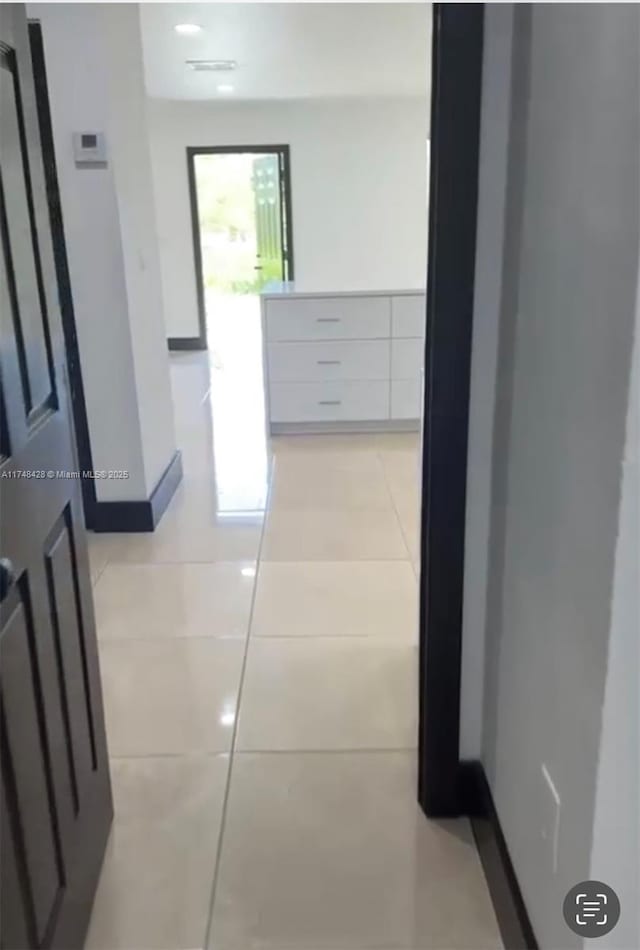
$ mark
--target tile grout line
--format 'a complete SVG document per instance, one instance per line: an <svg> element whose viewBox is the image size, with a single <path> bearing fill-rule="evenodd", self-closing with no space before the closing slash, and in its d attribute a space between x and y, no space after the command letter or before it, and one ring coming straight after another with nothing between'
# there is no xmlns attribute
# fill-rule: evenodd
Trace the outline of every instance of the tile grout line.
<svg viewBox="0 0 640 950"><path fill-rule="evenodd" d="M110 563L109 559L107 559L95 576L91 572L90 543L90 538L88 537L88 533L85 528L85 532L87 543L87 562L88 560L90 578L92 591L94 590L100 579L106 570Z"/></svg>
<svg viewBox="0 0 640 950"><path fill-rule="evenodd" d="M417 741L414 745L382 747L372 747L360 746L344 748L327 747L317 748L275 748L271 749L263 748L251 748L239 750L234 755L242 756L247 755L254 756L342 756L362 756L399 754L400 755L416 755L418 751Z"/></svg>
<svg viewBox="0 0 640 950"><path fill-rule="evenodd" d="M271 467L264 514L256 558L256 571L248 619L248 624L238 688L236 704L236 714L229 752L229 763L220 820L220 828L215 858L204 937L203 950L212 950L211 941L214 909L226 824L228 806L231 787L242 696L251 637L251 630L259 580L262 550L269 512L268 508L273 482L273 467Z"/></svg>
<svg viewBox="0 0 640 950"><path fill-rule="evenodd" d="M220 823L220 830L216 854L205 937L203 946L204 950L214 950L211 942L212 936L215 901L219 877L233 771L236 754L236 748L242 696L244 686L248 654L252 638L251 633L262 560L262 551L268 518L271 512L270 505L275 465L271 469L263 522L256 560L256 574L250 609L248 627L237 698L236 715L230 750L230 758ZM376 452L376 457L383 470L383 476L409 560L411 557L405 535L386 474L380 452ZM415 753L415 747L390 750L336 750L348 755L354 752L382 752L393 751L402 754ZM313 754L326 754L326 750L311 750ZM284 755L291 750L282 750ZM239 756L245 752L237 752ZM392 559L402 561L407 559Z"/></svg>
<svg viewBox="0 0 640 950"><path fill-rule="evenodd" d="M302 756L365 756L399 754L397 755L417 754L417 744L409 746L367 747L366 746L341 748L332 747L312 748L259 748L238 750L234 752L234 756L284 756L289 755ZM157 752L130 754L113 754L109 756L109 761L125 761L151 759L184 759L199 760L204 759L227 758L231 761L231 753L223 751L198 751L183 752Z"/></svg>
<svg viewBox="0 0 640 950"><path fill-rule="evenodd" d="M123 560L109 560L103 569L100 575L109 567L138 567L187 566L213 566L219 564L234 564L250 562L250 558L228 558L221 560L217 559L197 560L167 560L145 561ZM351 563L355 561L367 563L393 562L403 563L411 558L409 553L409 557L395 557L391 556L379 557L361 557L355 558L331 557L328 562L326 558L304 558L300 559L284 558L271 558L265 559L266 563L282 564L301 563ZM351 509L317 509L336 513L347 512ZM359 509L369 514L376 513L376 509ZM393 504L390 509L399 521L399 516ZM265 509L263 523L271 512ZM122 538L132 536L122 532ZM293 513L299 509L285 509ZM402 537L404 542L404 534L400 525Z"/></svg>
<svg viewBox="0 0 640 950"><path fill-rule="evenodd" d="M386 487L391 500L392 507L398 524L408 557L408 559L412 566L414 574L416 574L415 567L402 521L400 517L393 492L387 474L381 452L379 452L381 466Z"/></svg>
<svg viewBox="0 0 640 950"><path fill-rule="evenodd" d="M324 642L361 641L385 644L396 644L400 646L406 646L417 645L417 639L413 637L399 637L387 634L354 634L348 633L323 635L311 634L268 634L256 635L255 642L270 641L289 641L302 642L319 641ZM248 634L193 634L177 636L136 636L98 637L98 644L149 643L179 643L193 641L247 641L248 637ZM350 563L362 563L356 561Z"/></svg>

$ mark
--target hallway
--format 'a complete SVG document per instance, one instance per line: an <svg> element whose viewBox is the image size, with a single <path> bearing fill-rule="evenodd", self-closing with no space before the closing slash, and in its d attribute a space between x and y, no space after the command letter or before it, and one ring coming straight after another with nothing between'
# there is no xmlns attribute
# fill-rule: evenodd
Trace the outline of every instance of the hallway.
<svg viewBox="0 0 640 950"><path fill-rule="evenodd" d="M425 950L429 948L498 948L501 944L486 885L467 821L428 823L416 804L417 676L418 436L414 434L264 438L260 341L255 301L244 297L234 318L210 325L211 352L171 356L178 443L183 452L184 480L154 535L93 535L90 546L116 815L86 945L95 950L253 950Z"/></svg>

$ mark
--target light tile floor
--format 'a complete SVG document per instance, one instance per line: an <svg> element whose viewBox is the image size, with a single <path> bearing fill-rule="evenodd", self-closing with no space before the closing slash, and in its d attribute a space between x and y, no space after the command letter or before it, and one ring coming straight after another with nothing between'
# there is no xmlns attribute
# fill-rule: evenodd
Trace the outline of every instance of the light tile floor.
<svg viewBox="0 0 640 950"><path fill-rule="evenodd" d="M91 536L90 547L116 813L87 941L92 950L408 950L501 947L497 926L467 821L427 822L416 804L418 435L313 436L265 440L257 313L249 307L227 322L212 320L210 355L188 354L171 358L179 446L183 449L185 479L156 533L145 536Z"/></svg>

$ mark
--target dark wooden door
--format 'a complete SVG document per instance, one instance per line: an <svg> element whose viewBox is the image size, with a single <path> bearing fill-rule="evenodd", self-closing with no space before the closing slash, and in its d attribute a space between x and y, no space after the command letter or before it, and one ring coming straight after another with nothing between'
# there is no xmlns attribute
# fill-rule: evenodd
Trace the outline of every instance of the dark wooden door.
<svg viewBox="0 0 640 950"><path fill-rule="evenodd" d="M82 946L111 821L112 807L93 611L79 479L66 476L77 471L64 362L64 352L24 5L0 6L0 392L2 420L0 431L0 738L1 767L0 936L3 950L55 947L71 950Z"/></svg>

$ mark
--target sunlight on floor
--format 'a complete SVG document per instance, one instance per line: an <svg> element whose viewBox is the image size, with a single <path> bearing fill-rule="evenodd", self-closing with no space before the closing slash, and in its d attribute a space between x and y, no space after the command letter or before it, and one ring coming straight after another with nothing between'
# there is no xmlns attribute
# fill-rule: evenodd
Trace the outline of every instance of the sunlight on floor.
<svg viewBox="0 0 640 950"><path fill-rule="evenodd" d="M213 449L219 515L239 518L265 508L268 477L267 447L264 419L264 395L259 297L252 295L223 296L209 292L207 296L207 333L211 350L211 390L208 400L215 437Z"/></svg>

